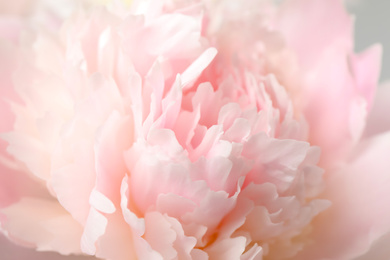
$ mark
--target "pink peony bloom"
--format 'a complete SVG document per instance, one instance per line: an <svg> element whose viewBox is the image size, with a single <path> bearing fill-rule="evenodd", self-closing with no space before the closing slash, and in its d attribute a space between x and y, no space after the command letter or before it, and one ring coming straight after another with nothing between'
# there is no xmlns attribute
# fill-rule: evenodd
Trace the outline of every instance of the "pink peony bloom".
<svg viewBox="0 0 390 260"><path fill-rule="evenodd" d="M83 1L83 6L69 2L62 2L71 9L68 13L42 0L29 16L0 20L0 108L2 119L0 126L0 231L16 244L42 251L53 251L76 259L76 255L89 255L112 260L145 259L250 259L331 260L352 259L365 254L377 239L390 231L390 208L386 198L390 197L390 163L387 157L390 152L390 125L386 113L389 87L381 88L374 102L380 67L381 47L375 46L360 54L353 54L352 19L345 11L340 0L288 0L279 5L267 0L165 1L138 0L126 5L119 1L106 6Z"/></svg>

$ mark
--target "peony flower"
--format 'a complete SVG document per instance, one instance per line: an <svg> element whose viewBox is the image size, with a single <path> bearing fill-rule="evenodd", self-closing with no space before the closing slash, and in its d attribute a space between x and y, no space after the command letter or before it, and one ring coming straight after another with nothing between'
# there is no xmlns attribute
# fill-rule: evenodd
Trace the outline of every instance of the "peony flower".
<svg viewBox="0 0 390 260"><path fill-rule="evenodd" d="M37 13L17 18L17 24L0 23L0 45L1 99L0 188L0 230L10 240L21 246L68 255L89 255L104 259L120 260L131 259L352 259L366 253L375 242L390 230L390 209L386 200L389 195L390 176L387 157L390 145L389 124L384 125L388 87L380 88L374 101L380 66L381 47L376 45L359 54L353 52L352 21L339 0L288 0L279 5L268 0L158 1L139 0L128 3L118 1L105 5L84 1L80 5L63 2L71 12L63 12L44 1L37 3Z"/></svg>

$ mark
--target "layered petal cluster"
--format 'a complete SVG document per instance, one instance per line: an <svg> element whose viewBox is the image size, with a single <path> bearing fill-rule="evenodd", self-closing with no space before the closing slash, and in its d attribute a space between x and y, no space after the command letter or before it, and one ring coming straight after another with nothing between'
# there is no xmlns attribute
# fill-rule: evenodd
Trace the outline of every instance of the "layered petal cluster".
<svg viewBox="0 0 390 260"><path fill-rule="evenodd" d="M379 116L386 105L372 105L380 67L380 47L375 46L361 54L353 54L352 22L339 0L288 0L279 5L267 0L157 1L138 0L127 3L119 1L104 6L84 1L83 6L72 3L71 12L61 12L44 1L38 9L48 15L42 20L37 15L19 19L14 23L0 24L1 115L0 172L0 229L11 241L43 251L54 251L64 255L85 254L111 260L140 259L351 259L365 253L374 241L390 229L390 209L383 198L389 197L388 153L390 138L386 127L378 128L375 117L371 117L366 127L366 118L372 106Z"/></svg>

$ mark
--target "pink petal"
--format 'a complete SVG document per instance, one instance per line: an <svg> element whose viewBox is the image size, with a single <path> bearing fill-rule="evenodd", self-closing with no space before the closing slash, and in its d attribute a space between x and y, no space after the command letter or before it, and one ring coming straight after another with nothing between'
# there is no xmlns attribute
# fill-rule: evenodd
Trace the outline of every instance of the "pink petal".
<svg viewBox="0 0 390 260"><path fill-rule="evenodd" d="M179 114L174 127L173 128L174 131L176 135L176 137L179 143L184 147L190 147L190 143L195 133L195 129L200 118L200 107L198 106L193 112L189 112L184 110L180 111L180 114Z"/></svg>
<svg viewBox="0 0 390 260"><path fill-rule="evenodd" d="M206 67L210 64L217 54L217 49L213 48L208 48L210 49L207 49L184 71L181 76L184 89L191 87L190 83L194 82L200 75Z"/></svg>
<svg viewBox="0 0 390 260"><path fill-rule="evenodd" d="M382 46L378 44L372 46L368 49L361 53L353 55L351 55L350 60L351 72L355 80L357 89L362 95L367 102L369 110L371 108L377 86L378 81L381 68Z"/></svg>
<svg viewBox="0 0 390 260"><path fill-rule="evenodd" d="M176 79L176 80L164 99L162 101L162 110L164 111L159 119L157 119L154 125L159 126L163 128L167 128L171 129L174 125L175 124L181 109L182 97L182 86L179 75Z"/></svg>

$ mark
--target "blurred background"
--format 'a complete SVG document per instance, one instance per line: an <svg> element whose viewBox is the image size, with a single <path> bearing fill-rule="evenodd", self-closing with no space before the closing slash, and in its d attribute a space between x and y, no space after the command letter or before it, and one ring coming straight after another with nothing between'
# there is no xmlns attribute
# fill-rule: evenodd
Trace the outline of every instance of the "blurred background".
<svg viewBox="0 0 390 260"><path fill-rule="evenodd" d="M382 72L381 77L381 81L390 80L390 13L389 15L390 7L390 0L346 0L347 9L351 14L355 15L355 51L360 52L374 43L382 43L383 49Z"/></svg>
<svg viewBox="0 0 390 260"><path fill-rule="evenodd" d="M349 12L355 16L355 51L360 52L374 43L381 43L383 48L382 67L380 82L390 81L390 4L390 0L346 0L346 5ZM381 240L374 244L370 251L365 255L353 260L390 260L390 232L387 235L383 236Z"/></svg>
<svg viewBox="0 0 390 260"><path fill-rule="evenodd" d="M360 52L375 43L381 43L383 47L383 58L381 78L381 82L390 81L390 0L345 0L349 12L355 16L355 51ZM64 260L68 259L77 260L97 259L88 257L77 257L69 258L53 253L37 253L32 250L19 248L10 243L0 234L0 259L5 260L23 260L27 259L32 260ZM354 259L355 260L390 260L390 234L384 236L382 240L376 243L371 250L364 256Z"/></svg>

